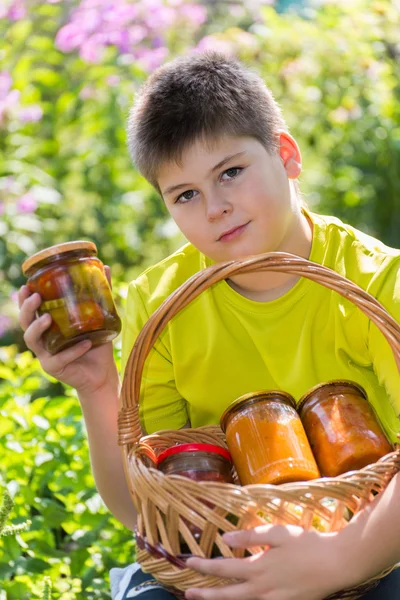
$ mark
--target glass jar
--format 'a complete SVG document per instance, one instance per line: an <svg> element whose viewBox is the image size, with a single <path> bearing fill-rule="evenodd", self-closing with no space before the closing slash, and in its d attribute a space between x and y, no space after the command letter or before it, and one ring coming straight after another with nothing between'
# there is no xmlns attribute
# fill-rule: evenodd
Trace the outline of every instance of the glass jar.
<svg viewBox="0 0 400 600"><path fill-rule="evenodd" d="M168 475L178 475L189 478L194 481L208 481L226 483L233 483L232 470L232 460L228 451L218 445L197 443L191 444L180 444L167 449L158 456L158 469ZM200 528L191 523L189 523L184 519L193 535L198 542L202 532ZM214 505L207 501L203 501L205 505L212 509Z"/></svg>
<svg viewBox="0 0 400 600"><path fill-rule="evenodd" d="M42 302L38 310L38 316L48 312L52 318L52 324L43 335L44 346L52 355L84 339L90 339L94 347L114 339L121 331L121 322L115 307L103 264L97 257L97 249L94 243L83 241L74 241L50 247L39 252L26 260L22 266L23 273L28 278L27 285L32 293L36 292L40 294Z"/></svg>
<svg viewBox="0 0 400 600"><path fill-rule="evenodd" d="M376 461L393 449L383 432L372 407L368 401L366 391L359 385L350 381L335 380L318 385L309 391L301 398L298 408L299 413L321 472L323 476L334 477L351 470L356 470Z"/></svg>
<svg viewBox="0 0 400 600"><path fill-rule="evenodd" d="M220 421L222 429L225 433L228 447L242 485L258 483L277 484L318 478L320 475L302 424L295 408L295 402L292 396L282 391L260 391L242 396L230 405L223 414Z"/></svg>
<svg viewBox="0 0 400 600"><path fill-rule="evenodd" d="M233 483L232 472L232 460L228 451L219 446L211 444L180 444L167 449L158 456L158 468L164 473L170 475L180 475L196 481L211 481L218 482Z"/></svg>

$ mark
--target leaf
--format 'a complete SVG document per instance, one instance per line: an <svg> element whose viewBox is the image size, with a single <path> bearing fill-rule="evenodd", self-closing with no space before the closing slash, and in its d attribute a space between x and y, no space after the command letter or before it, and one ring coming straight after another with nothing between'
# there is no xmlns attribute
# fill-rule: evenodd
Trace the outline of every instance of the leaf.
<svg viewBox="0 0 400 600"><path fill-rule="evenodd" d="M24 572L29 573L42 573L47 570L51 567L47 562L41 559L35 557L29 558L21 558L16 563L16 567L22 568Z"/></svg>

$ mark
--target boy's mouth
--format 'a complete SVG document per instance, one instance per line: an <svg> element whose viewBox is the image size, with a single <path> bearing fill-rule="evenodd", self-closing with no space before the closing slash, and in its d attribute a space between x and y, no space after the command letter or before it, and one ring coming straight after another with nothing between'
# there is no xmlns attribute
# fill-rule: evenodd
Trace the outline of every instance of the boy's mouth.
<svg viewBox="0 0 400 600"><path fill-rule="evenodd" d="M250 221L242 225L235 227L232 228L226 231L221 234L217 241L227 242L238 237L247 227L250 222Z"/></svg>

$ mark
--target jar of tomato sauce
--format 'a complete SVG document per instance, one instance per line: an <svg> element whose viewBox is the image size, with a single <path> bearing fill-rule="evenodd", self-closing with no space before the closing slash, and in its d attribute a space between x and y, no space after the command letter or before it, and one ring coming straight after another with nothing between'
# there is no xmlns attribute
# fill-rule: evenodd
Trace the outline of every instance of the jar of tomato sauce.
<svg viewBox="0 0 400 600"><path fill-rule="evenodd" d="M318 478L320 474L300 419L296 411L294 399L291 395L282 391L260 391L242 396L230 405L223 414L220 422L222 430L225 432L227 444L242 485L260 483L277 484Z"/></svg>
<svg viewBox="0 0 400 600"><path fill-rule="evenodd" d="M114 339L121 331L121 322L115 307L103 264L97 257L97 249L94 243L83 241L74 241L53 246L36 253L25 261L22 266L23 273L28 278L27 285L32 293L37 292L41 296L42 302L38 310L38 316L48 312L52 318L52 324L43 336L45 347L52 355L84 339L90 339L94 347Z"/></svg>
<svg viewBox="0 0 400 600"><path fill-rule="evenodd" d="M300 401L298 410L322 475L332 477L337 476L351 470L356 470L375 462L393 449L384 434L372 407L368 401L366 391L359 385L351 381L337 380L317 385L305 394Z"/></svg>

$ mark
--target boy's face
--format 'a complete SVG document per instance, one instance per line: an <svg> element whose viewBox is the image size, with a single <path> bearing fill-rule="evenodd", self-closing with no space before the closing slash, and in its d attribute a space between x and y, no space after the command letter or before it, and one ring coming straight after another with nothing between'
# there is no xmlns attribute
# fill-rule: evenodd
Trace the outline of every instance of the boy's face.
<svg viewBox="0 0 400 600"><path fill-rule="evenodd" d="M289 179L297 177L301 169L301 158L295 141L287 133L280 136L281 146L274 156L269 154L259 141L251 137L223 137L211 144L199 140L185 152L179 165L174 162L164 163L159 172L158 183L169 212L183 234L197 249L216 262L220 262L278 250L284 247L288 236L293 234L293 226L299 211L298 201L295 194L291 193Z"/></svg>

